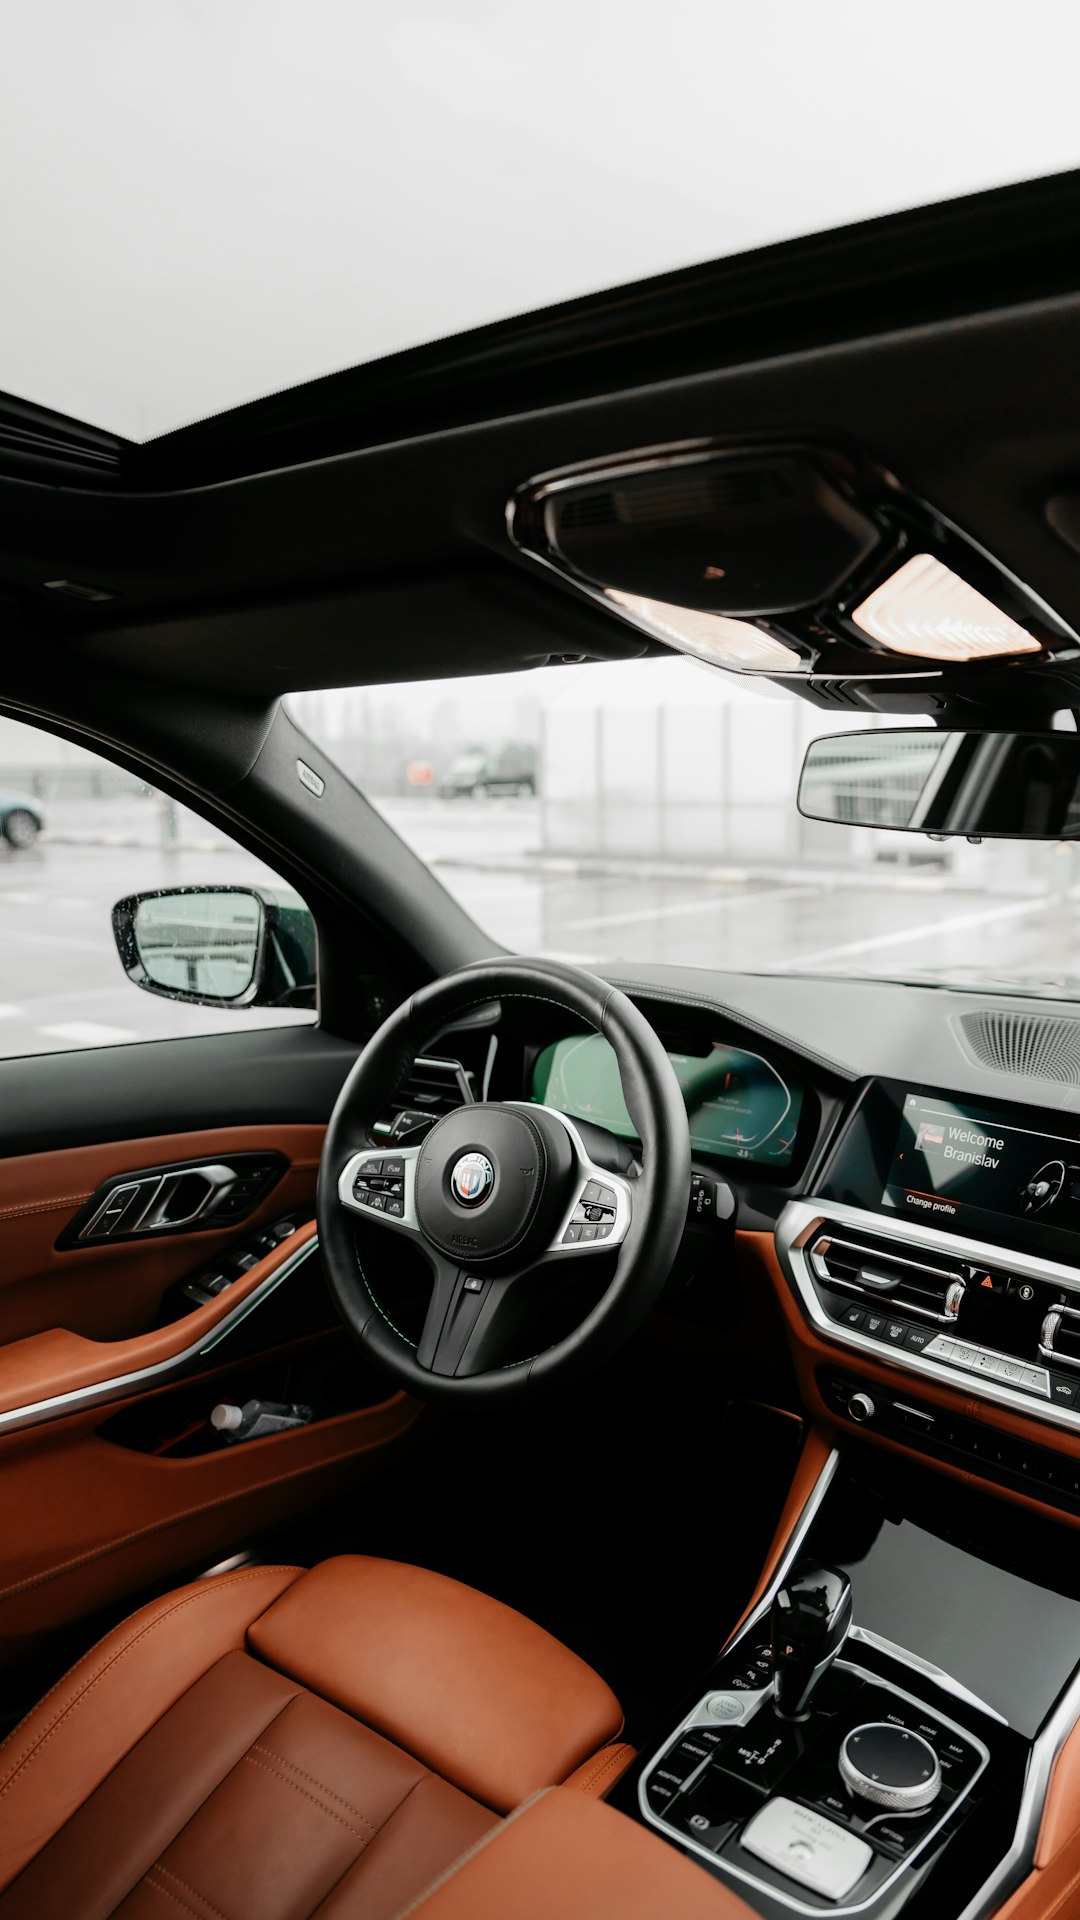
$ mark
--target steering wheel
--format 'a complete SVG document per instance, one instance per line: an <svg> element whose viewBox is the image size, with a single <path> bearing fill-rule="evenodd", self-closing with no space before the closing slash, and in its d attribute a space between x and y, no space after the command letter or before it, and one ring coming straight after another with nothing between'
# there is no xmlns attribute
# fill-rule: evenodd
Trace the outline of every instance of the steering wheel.
<svg viewBox="0 0 1080 1920"><path fill-rule="evenodd" d="M678 1081L654 1028L623 993L587 972L549 962L509 958L465 967L416 993L393 1013L365 1046L342 1088L329 1122L318 1178L317 1221L325 1275L346 1326L369 1357L399 1384L420 1397L452 1400L533 1395L585 1375L624 1343L655 1303L670 1270L686 1223L690 1178L689 1124ZM549 1107L523 1101L481 1101L455 1109L438 1120L418 1147L377 1140L371 1133L415 1061L442 1028L479 1007L527 999L577 1015L610 1043L620 1070L624 1098L641 1143L640 1173L631 1179L594 1164L573 1122ZM361 1220L412 1243L430 1266L434 1283L422 1331L415 1344L396 1326L370 1286L358 1252L356 1229ZM600 1298L574 1330L534 1357L504 1364L512 1345L547 1299L584 1271L594 1278L614 1253L614 1274Z"/></svg>

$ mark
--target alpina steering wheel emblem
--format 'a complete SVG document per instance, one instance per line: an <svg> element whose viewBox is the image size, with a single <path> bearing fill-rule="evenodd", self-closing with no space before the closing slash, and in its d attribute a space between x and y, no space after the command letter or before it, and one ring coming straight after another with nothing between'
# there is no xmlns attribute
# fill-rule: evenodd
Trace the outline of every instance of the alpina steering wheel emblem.
<svg viewBox="0 0 1080 1920"><path fill-rule="evenodd" d="M480 1204L489 1194L494 1184L494 1169L489 1159L477 1150L460 1157L451 1171L450 1180L451 1191L455 1199L463 1206L471 1208Z"/></svg>

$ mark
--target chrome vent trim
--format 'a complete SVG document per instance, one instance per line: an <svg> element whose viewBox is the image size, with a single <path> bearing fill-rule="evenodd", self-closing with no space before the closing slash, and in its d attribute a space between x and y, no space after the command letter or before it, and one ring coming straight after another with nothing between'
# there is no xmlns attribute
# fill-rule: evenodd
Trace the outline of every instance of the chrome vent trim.
<svg viewBox="0 0 1080 1920"><path fill-rule="evenodd" d="M952 1016L951 1022L963 1052L972 1064L1010 1077L1080 1087L1080 1019L1065 1015L1053 1015L1012 1009L985 1007Z"/></svg>
<svg viewBox="0 0 1080 1920"><path fill-rule="evenodd" d="M966 1285L964 1273L951 1262L919 1257L918 1245L889 1244L878 1237L864 1239L826 1219L821 1229L809 1242L807 1259L814 1276L823 1286L940 1324L956 1321Z"/></svg>

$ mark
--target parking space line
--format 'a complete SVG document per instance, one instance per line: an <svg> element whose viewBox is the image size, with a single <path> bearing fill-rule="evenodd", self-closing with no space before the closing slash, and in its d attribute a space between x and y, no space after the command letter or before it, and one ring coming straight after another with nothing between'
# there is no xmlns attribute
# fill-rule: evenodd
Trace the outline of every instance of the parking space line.
<svg viewBox="0 0 1080 1920"><path fill-rule="evenodd" d="M71 1021L41 1027L37 1030L44 1036L59 1039L77 1046L95 1046L135 1040L138 1036L134 1030L92 1021Z"/></svg>
<svg viewBox="0 0 1080 1920"><path fill-rule="evenodd" d="M598 930L611 926L650 922L660 919L743 908L806 896L817 890L808 886L790 886L721 895L707 899L698 898L665 906L630 910L567 921L562 928L566 931Z"/></svg>
<svg viewBox="0 0 1080 1920"><path fill-rule="evenodd" d="M939 936L961 930L1040 914L1065 903L1071 896L1061 891L1040 899L1030 899L970 914L957 914L921 925L791 957L777 963L772 971L792 971L815 967L830 961L920 941L932 941Z"/></svg>

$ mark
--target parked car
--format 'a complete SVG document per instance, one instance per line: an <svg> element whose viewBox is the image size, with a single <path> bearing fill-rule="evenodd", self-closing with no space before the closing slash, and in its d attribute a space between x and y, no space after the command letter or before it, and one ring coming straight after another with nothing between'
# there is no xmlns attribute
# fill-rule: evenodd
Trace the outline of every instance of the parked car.
<svg viewBox="0 0 1080 1920"><path fill-rule="evenodd" d="M16 791L0 791L0 833L12 848L21 851L31 848L44 827L44 816L37 803L24 794Z"/></svg>
<svg viewBox="0 0 1080 1920"><path fill-rule="evenodd" d="M458 755L439 784L438 791L443 798L479 798L536 795L536 754L532 747L510 746L492 754L482 749L472 749Z"/></svg>

